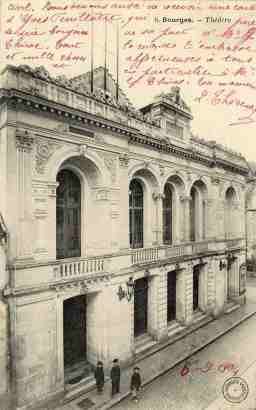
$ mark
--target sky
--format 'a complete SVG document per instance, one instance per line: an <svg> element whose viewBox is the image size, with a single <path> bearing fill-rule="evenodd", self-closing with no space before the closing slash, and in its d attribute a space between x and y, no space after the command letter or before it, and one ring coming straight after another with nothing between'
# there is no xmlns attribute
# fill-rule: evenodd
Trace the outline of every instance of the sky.
<svg viewBox="0 0 256 410"><path fill-rule="evenodd" d="M117 49L116 32L119 27L119 84L134 105L139 108L151 102L156 94L170 91L171 87L179 82L182 97L191 108L193 116L192 127L193 133L207 140L214 140L242 153L250 161L256 161L256 101L255 97L256 85L256 18L256 3L248 0L240 1L176 0L136 0L98 0L91 2L83 0L33 0L29 2L18 0L7 0L1 4L1 66L8 64L29 64L33 66L44 65L53 76L65 75L69 78L89 71L91 64L91 34L93 30L94 67L104 64L105 35L107 31L107 67L116 79L116 61ZM94 15L94 24L90 21Z"/></svg>

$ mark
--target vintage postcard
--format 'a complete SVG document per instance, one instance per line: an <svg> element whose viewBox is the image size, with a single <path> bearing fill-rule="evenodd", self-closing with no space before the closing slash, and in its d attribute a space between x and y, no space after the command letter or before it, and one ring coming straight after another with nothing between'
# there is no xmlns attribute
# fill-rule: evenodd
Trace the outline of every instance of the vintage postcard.
<svg viewBox="0 0 256 410"><path fill-rule="evenodd" d="M0 272L0 410L54 409L73 410L101 409L178 410L251 410L256 409L256 20L256 0L1 0L0 5Z"/></svg>

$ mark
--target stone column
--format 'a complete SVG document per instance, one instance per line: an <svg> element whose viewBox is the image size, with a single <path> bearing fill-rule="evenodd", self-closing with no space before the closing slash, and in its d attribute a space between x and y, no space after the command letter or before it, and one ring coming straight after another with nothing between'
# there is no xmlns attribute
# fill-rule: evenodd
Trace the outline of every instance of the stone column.
<svg viewBox="0 0 256 410"><path fill-rule="evenodd" d="M229 269L227 270L228 280L228 295L231 299L232 298L239 296L239 273L238 260L236 259L230 263Z"/></svg>
<svg viewBox="0 0 256 410"><path fill-rule="evenodd" d="M226 279L227 271L225 266L221 271L220 268L220 261L225 261L224 257L219 258L221 259L216 258L214 263L215 267L215 304L213 312L214 316L217 317L223 312L224 306L226 299Z"/></svg>
<svg viewBox="0 0 256 410"><path fill-rule="evenodd" d="M242 205L239 201L235 201L234 204L233 212L234 218L233 217L234 223L234 229L233 236L234 238L243 237L245 233L245 210L242 206Z"/></svg>
<svg viewBox="0 0 256 410"><path fill-rule="evenodd" d="M176 315L177 321L181 323L181 324L185 324L186 312L186 292L185 294L186 288L186 273L185 269L182 269L176 270ZM166 280L167 282L167 278L166 276ZM166 297L167 299L167 294Z"/></svg>
<svg viewBox="0 0 256 410"><path fill-rule="evenodd" d="M118 238L119 242L120 250L126 250L130 248L129 241L129 188L128 173L128 169L129 159L127 154L119 156L119 173L120 195L120 215L119 232L119 236Z"/></svg>
<svg viewBox="0 0 256 410"><path fill-rule="evenodd" d="M215 215L214 204L214 200L213 198L209 198L204 202L205 206L205 231L203 237L203 239L210 239L215 237L216 236L214 230L216 222Z"/></svg>
<svg viewBox="0 0 256 410"><path fill-rule="evenodd" d="M190 205L191 197L189 196L182 196L181 195L180 200L183 205L183 216L184 214L183 221L183 237L184 241L190 241Z"/></svg>
<svg viewBox="0 0 256 410"><path fill-rule="evenodd" d="M193 263L189 262L186 269L185 270L185 298L184 303L185 301L185 324L188 325L191 323L193 315Z"/></svg>
<svg viewBox="0 0 256 410"><path fill-rule="evenodd" d="M208 263L207 268L208 266L207 279L207 293L208 297L207 302L207 311L208 313L212 313L214 309L215 301L215 278L216 264L216 260L214 259L208 259Z"/></svg>
<svg viewBox="0 0 256 410"><path fill-rule="evenodd" d="M159 301L158 297L159 281L159 277L157 276L149 276L148 279L148 332L154 339L158 339L158 313Z"/></svg>
<svg viewBox="0 0 256 410"><path fill-rule="evenodd" d="M213 177L211 178L212 188L212 193L211 191L212 197L208 199L211 203L211 207L209 214L209 221L211 236L213 238L224 238L224 227L225 223L224 218L224 211L225 201L221 200L221 189L222 187L219 178Z"/></svg>
<svg viewBox="0 0 256 410"><path fill-rule="evenodd" d="M159 341L164 340L168 338L167 317L167 274L166 270L162 267L162 271L158 279L158 292L157 296L158 300L158 331L157 338Z"/></svg>
<svg viewBox="0 0 256 410"><path fill-rule="evenodd" d="M155 202L156 215L155 220L154 244L159 246L163 244L163 199L163 195L159 193L153 193L153 199Z"/></svg>
<svg viewBox="0 0 256 410"><path fill-rule="evenodd" d="M207 313L208 307L208 262L204 262L206 263L201 264L200 268L199 283L199 306L203 312Z"/></svg>
<svg viewBox="0 0 256 410"><path fill-rule="evenodd" d="M17 259L31 259L33 256L33 244L34 240L33 235L32 201L32 177L31 156L31 152L33 147L34 139L32 135L25 132L19 132L16 134L17 162L17 199L18 224L17 247Z"/></svg>

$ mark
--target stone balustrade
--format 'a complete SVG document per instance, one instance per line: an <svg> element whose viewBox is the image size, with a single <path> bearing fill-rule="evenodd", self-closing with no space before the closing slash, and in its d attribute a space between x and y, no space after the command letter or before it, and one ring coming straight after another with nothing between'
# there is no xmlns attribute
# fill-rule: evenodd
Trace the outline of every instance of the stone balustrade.
<svg viewBox="0 0 256 410"><path fill-rule="evenodd" d="M160 256L159 250L161 250L157 247L153 248L143 248L137 249L132 251L131 256L131 262L132 264L136 264L145 262L158 260Z"/></svg>
<svg viewBox="0 0 256 410"><path fill-rule="evenodd" d="M126 253L117 253L109 255L103 255L92 257L87 257L64 259L52 261L39 262L31 261L31 263L19 261L9 267L11 280L11 288L18 292L22 292L26 289L41 287L47 287L51 284L85 279L90 276L96 277L107 274L114 274L117 270L129 268L129 266L168 260L170 263L172 258L177 262L177 259L192 256L194 257L199 256L206 256L215 252L227 253L231 250L245 248L245 239L239 238L230 240L210 240L199 242L193 242L175 245L169 245L128 250Z"/></svg>
<svg viewBox="0 0 256 410"><path fill-rule="evenodd" d="M88 259L78 258L80 259L69 260L65 260L57 266L56 266L54 270L56 279L64 279L80 277L89 273L98 273L106 271L105 265L106 267L107 260L103 258L94 258Z"/></svg>

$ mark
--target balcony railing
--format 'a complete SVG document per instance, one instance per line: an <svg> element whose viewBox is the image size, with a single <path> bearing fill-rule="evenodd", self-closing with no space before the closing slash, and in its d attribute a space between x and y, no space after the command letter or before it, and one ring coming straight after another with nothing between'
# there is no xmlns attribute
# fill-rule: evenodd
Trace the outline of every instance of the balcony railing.
<svg viewBox="0 0 256 410"><path fill-rule="evenodd" d="M102 258L90 258L92 259L67 260L63 260L63 262L59 262L59 265L54 268L55 279L65 279L82 276L91 273L99 273L105 271L106 259Z"/></svg>
<svg viewBox="0 0 256 410"><path fill-rule="evenodd" d="M90 257L75 258L58 260L34 262L30 263L24 262L16 262L12 267L10 265L11 287L18 290L26 288L47 286L50 284L79 280L83 280L90 276L97 277L106 274L114 274L122 269L126 269L133 265L137 265L166 260L171 262L172 258L176 262L178 258L190 256L202 256L216 252L230 252L231 249L245 248L245 239L238 238L227 240L211 240L194 243L188 243L166 246L161 246L128 250L126 253L120 253Z"/></svg>
<svg viewBox="0 0 256 410"><path fill-rule="evenodd" d="M155 248L143 248L137 249L132 251L131 256L131 263L133 264L144 263L142 262L153 261L158 260L160 255L159 254L159 248L157 247Z"/></svg>

